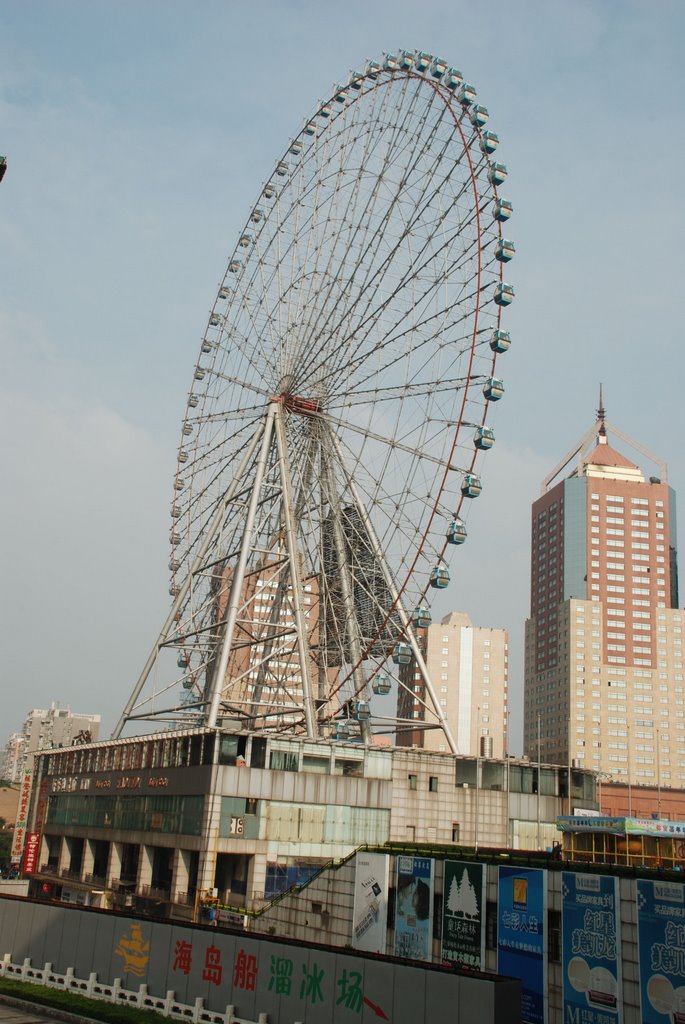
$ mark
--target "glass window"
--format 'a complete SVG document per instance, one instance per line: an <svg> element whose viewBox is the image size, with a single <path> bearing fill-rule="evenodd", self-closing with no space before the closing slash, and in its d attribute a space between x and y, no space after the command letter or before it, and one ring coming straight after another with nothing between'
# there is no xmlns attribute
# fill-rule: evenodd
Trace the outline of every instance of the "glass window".
<svg viewBox="0 0 685 1024"><path fill-rule="evenodd" d="M455 781L457 786L476 786L476 771L477 763L475 759L458 759L455 763Z"/></svg>
<svg viewBox="0 0 685 1024"><path fill-rule="evenodd" d="M303 754L302 771L320 774L329 774L331 769L330 758Z"/></svg>
<svg viewBox="0 0 685 1024"><path fill-rule="evenodd" d="M504 788L505 778L504 774L505 766L502 762L498 763L485 758L481 765L481 784L483 789L496 790L501 790Z"/></svg>
<svg viewBox="0 0 685 1024"><path fill-rule="evenodd" d="M276 770L292 771L294 772L298 771L298 756L296 752L281 750L271 750L270 755L270 768Z"/></svg>

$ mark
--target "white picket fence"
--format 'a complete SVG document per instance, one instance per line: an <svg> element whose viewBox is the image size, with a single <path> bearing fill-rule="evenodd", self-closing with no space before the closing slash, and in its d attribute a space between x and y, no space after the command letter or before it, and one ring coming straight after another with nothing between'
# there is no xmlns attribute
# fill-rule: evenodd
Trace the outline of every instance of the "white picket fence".
<svg viewBox="0 0 685 1024"><path fill-rule="evenodd" d="M5 954L0 964L0 977L10 977L51 988L74 992L90 998L152 1010L166 1017L201 1024L269 1024L268 1013L260 1013L256 1022L235 1016L235 1006L227 1005L225 1013L217 1013L206 1008L202 997L195 998L194 1004L186 1004L176 1000L174 990L168 990L164 998L151 995L146 984L141 984L137 991L125 988L119 978L115 978L113 984L109 985L98 982L96 973L91 973L87 980L76 977L73 968L67 968L66 974L61 974L53 970L52 963L47 962L42 969L32 966L31 958L24 959L22 964L14 964L10 954Z"/></svg>

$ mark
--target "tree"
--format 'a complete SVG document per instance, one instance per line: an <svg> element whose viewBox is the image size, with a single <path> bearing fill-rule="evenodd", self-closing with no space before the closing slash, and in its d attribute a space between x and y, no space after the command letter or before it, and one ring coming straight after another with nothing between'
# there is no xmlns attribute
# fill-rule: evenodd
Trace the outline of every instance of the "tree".
<svg viewBox="0 0 685 1024"><path fill-rule="evenodd" d="M5 819L0 817L0 871L4 872L9 868L11 861L11 851L13 836L13 829L7 828Z"/></svg>
<svg viewBox="0 0 685 1024"><path fill-rule="evenodd" d="M450 912L454 914L459 913L460 907L460 887L455 874L452 879L448 896L447 907Z"/></svg>
<svg viewBox="0 0 685 1024"><path fill-rule="evenodd" d="M470 918L477 918L479 913L477 897L475 889L469 877L466 868L464 871L460 886L461 905L464 916Z"/></svg>

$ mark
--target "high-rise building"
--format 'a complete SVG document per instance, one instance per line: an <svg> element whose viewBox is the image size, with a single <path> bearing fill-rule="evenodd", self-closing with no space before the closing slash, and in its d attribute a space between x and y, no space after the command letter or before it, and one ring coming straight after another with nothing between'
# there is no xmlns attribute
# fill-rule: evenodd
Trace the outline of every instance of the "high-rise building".
<svg viewBox="0 0 685 1024"><path fill-rule="evenodd" d="M448 614L439 622L417 631L428 673L456 742L459 754L477 756L503 758L507 745L508 633L501 629L474 626L467 614L455 611ZM447 751L445 736L434 715L421 675L413 660L401 668L398 695L398 717L406 723L411 720L417 724L415 728L407 725L398 732L397 745L418 746L437 751Z"/></svg>
<svg viewBox="0 0 685 1024"><path fill-rule="evenodd" d="M33 709L29 711L23 725L21 734L13 734L9 742L18 751L13 763L13 770L17 782L25 769L32 766L35 751L53 747L68 747L76 743L92 742L98 739L100 722L100 715L73 713L69 707L60 707L53 703L49 709Z"/></svg>
<svg viewBox="0 0 685 1024"><path fill-rule="evenodd" d="M21 769L23 764L26 745L26 737L21 733L14 732L10 735L5 745L2 755L2 762L0 767L1 777L4 781L15 784L19 782L21 777Z"/></svg>
<svg viewBox="0 0 685 1024"><path fill-rule="evenodd" d="M531 612L526 628L524 750L530 757L548 762L586 767L617 781L677 787L685 786L685 685L683 679L683 613L678 607L675 495L666 482L666 464L614 428L612 433L659 466L659 475L646 478L639 466L609 444L601 395L598 419L591 431L543 483L543 493L532 506ZM564 479L559 477L576 458L576 466Z"/></svg>

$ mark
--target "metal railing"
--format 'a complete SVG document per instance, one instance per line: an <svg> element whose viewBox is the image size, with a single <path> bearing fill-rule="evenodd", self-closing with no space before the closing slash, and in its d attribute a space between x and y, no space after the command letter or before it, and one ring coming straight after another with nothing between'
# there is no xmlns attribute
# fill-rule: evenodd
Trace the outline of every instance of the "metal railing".
<svg viewBox="0 0 685 1024"><path fill-rule="evenodd" d="M171 891L170 886L154 886L150 884L144 884L139 887L139 893L142 897L146 897L168 901L170 899Z"/></svg>

